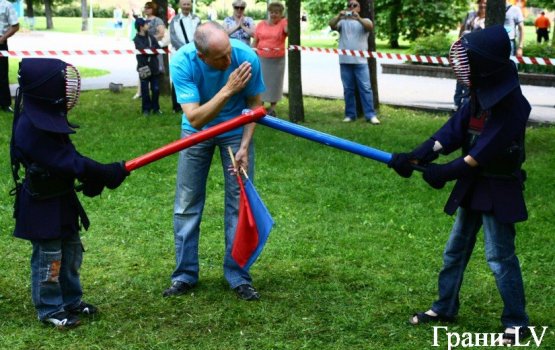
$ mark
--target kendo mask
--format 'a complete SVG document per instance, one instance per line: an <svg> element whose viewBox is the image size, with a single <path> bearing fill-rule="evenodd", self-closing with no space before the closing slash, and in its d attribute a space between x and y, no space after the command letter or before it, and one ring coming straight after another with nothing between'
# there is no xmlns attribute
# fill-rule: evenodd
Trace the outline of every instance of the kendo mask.
<svg viewBox="0 0 555 350"><path fill-rule="evenodd" d="M18 81L20 86L18 93L22 95L24 111L35 127L47 131L59 133L75 133L67 119L67 112L77 105L80 93L81 79L78 70L72 65L58 59L34 58L24 58L20 64Z"/></svg>
<svg viewBox="0 0 555 350"><path fill-rule="evenodd" d="M518 75L515 65L510 59L510 41L507 33L503 26L495 25L482 30L470 33L463 36L452 45L449 54L449 61L456 76L461 83L471 88L475 93L482 108L486 109L496 104L511 91L519 86Z"/></svg>

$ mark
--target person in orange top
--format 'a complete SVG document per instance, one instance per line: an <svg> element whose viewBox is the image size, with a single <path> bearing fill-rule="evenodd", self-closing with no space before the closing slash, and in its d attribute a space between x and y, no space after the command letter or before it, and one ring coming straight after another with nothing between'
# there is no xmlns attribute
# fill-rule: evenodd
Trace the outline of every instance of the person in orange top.
<svg viewBox="0 0 555 350"><path fill-rule="evenodd" d="M256 48L260 60L263 79L266 86L266 91L262 93L262 102L271 104L267 114L275 116L275 110L277 103L283 97L283 85L285 65L285 41L288 34L287 29L288 23L287 19L283 17L284 7L280 2L272 2L268 6L269 19L259 22L255 31L252 47Z"/></svg>
<svg viewBox="0 0 555 350"><path fill-rule="evenodd" d="M535 21L535 24L537 36L537 43L541 43L542 37L546 43L549 41L549 29L551 24L550 23L549 19L545 16L545 12L543 10L540 15Z"/></svg>

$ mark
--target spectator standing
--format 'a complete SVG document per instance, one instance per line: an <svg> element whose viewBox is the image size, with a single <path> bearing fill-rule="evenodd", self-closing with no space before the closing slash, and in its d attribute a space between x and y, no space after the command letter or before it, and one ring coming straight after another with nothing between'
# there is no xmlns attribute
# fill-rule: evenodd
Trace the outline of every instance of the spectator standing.
<svg viewBox="0 0 555 350"><path fill-rule="evenodd" d="M145 17L149 22L149 34L155 38L158 42L159 47L166 47L169 43L169 35L170 34L166 35L166 27L162 19L156 16L158 5L151 1L145 3L144 9ZM165 73L164 63L162 55L158 55L157 58L159 67L158 71L161 73Z"/></svg>
<svg viewBox="0 0 555 350"><path fill-rule="evenodd" d="M193 41L195 30L201 23L201 18L192 13L192 4L191 0L180 0L179 4L181 11L175 16L169 24L170 34L170 39L172 47L172 55L183 46ZM182 112L181 105L177 102L174 85L172 81L172 108L174 112Z"/></svg>
<svg viewBox="0 0 555 350"><path fill-rule="evenodd" d="M123 29L123 11L121 7L122 6L117 5L114 9L113 12L114 28L119 30Z"/></svg>
<svg viewBox="0 0 555 350"><path fill-rule="evenodd" d="M516 5L512 5L508 0L506 3L505 17L504 26L508 33L511 43L511 55L520 57L523 55L524 33L524 18L520 7Z"/></svg>
<svg viewBox="0 0 555 350"><path fill-rule="evenodd" d="M459 34L459 38L469 33L476 31L481 30L485 28L485 18L486 14L487 0L478 0L477 3L478 7L478 11L470 11L467 15L464 21L462 22ZM456 80L456 88L454 96L455 111L459 109L469 98L469 89L465 85Z"/></svg>
<svg viewBox="0 0 555 350"><path fill-rule="evenodd" d="M19 29L18 17L12 4L6 0L0 0L0 50L9 50L8 45L8 39L16 33ZM2 56L0 58L0 108L5 112L13 112L11 105L11 95L9 85L9 61L8 57Z"/></svg>
<svg viewBox="0 0 555 350"><path fill-rule="evenodd" d="M376 125L380 123L374 108L373 97L373 93L371 88L370 75L367 59L363 57L340 55L339 58L341 78L343 86L345 105L345 115L344 122L351 122L355 120L357 115L356 106L355 88L359 88L358 89L363 111L366 121ZM368 39L369 31L373 29L373 23L370 19L361 17L360 14L361 9L358 1L354 0L348 1L348 9L340 11L338 15L331 19L329 23L331 29L339 31L339 49L350 50L368 50Z"/></svg>
<svg viewBox="0 0 555 350"><path fill-rule="evenodd" d="M163 20L155 15L157 10L157 5L153 2L150 1L145 3L144 8L144 15L145 19L149 21L149 27L148 31L150 35L154 37L158 41L162 41L166 30Z"/></svg>
<svg viewBox="0 0 555 350"><path fill-rule="evenodd" d="M150 70L150 75L146 77L140 77L141 95L141 105L143 115L147 116L150 114L161 114L159 103L159 76L160 74L158 58L159 54L156 53L152 54L137 54L137 70L142 67L148 66ZM153 35L149 34L149 30L150 22L142 18L137 18L135 23L137 34L134 40L135 48L138 50L150 49L155 50L160 48L158 42Z"/></svg>
<svg viewBox="0 0 555 350"><path fill-rule="evenodd" d="M264 81L266 85L266 90L262 95L262 102L271 104L268 110L269 115L276 115L275 109L278 101L280 101L283 95L283 85L285 66L285 43L288 33L288 20L283 16L285 8L280 2L273 2L268 5L268 19L259 22L255 31L253 45L257 50L261 65Z"/></svg>
<svg viewBox="0 0 555 350"><path fill-rule="evenodd" d="M231 257L231 250L237 225L239 202L239 188L235 175L228 172L232 164L227 148L232 147L238 166L246 169L250 176L254 171L254 148L252 141L255 123L251 123L181 151L179 156L174 214L174 231L176 262L176 267L171 277L172 284L162 295L166 297L187 293L197 283L199 271L198 250L201 220L205 203L207 178L215 149L219 148L225 187L225 212L224 221L225 239L224 276L230 286L242 300L259 300L259 295L252 285L252 279L248 272L241 268ZM253 108L261 105L260 94L264 89L258 58L251 48L237 40L229 38L225 30L220 24L211 21L200 25L195 33L194 42L183 47L177 52L170 64L170 71L174 81L178 100L184 112L182 120L182 137L187 137L202 129L210 127L240 115L245 108Z"/></svg>
<svg viewBox="0 0 555 350"><path fill-rule="evenodd" d="M541 43L543 37L544 42L548 43L549 41L549 31L551 24L549 20L545 15L545 11L542 11L540 15L536 18L535 23L537 38L537 44Z"/></svg>
<svg viewBox="0 0 555 350"><path fill-rule="evenodd" d="M244 16L245 11L246 7L246 2L243 0L236 0L232 3L233 9L233 15L224 19L223 25L230 38L238 39L250 46L251 42L251 38L254 34L255 26L254 22L252 18Z"/></svg>
<svg viewBox="0 0 555 350"><path fill-rule="evenodd" d="M122 7L118 5L114 8L113 12L114 30L115 30L116 38L118 38L119 39L123 30L123 12Z"/></svg>
<svg viewBox="0 0 555 350"><path fill-rule="evenodd" d="M528 218L523 192L525 174L521 168L525 158L524 146L526 126L531 109L530 104L522 94L515 65L510 58L510 41L506 31L500 24L465 35L452 45L449 56L456 76L471 89L470 102L464 105L430 138L410 153L394 154L389 165L405 178L412 175L412 164L417 163L424 166L423 179L435 189L442 189L448 181L456 181L444 210L448 215L457 214L443 256L443 266L438 277L439 296L429 310L415 314L410 319L410 324L417 325L433 322L453 322L458 314L460 306L459 295L465 271L472 254L479 231L483 226L486 260L493 273L500 296L504 306L500 319L505 329L502 338L503 345L515 345L517 332L520 339L529 333L529 319L525 309L525 297L520 264L515 252L516 224ZM460 150L462 155L445 164L431 163L441 154L447 155Z"/></svg>
<svg viewBox="0 0 555 350"><path fill-rule="evenodd" d="M80 323L79 316L95 314L98 308L82 301L83 292L79 274L84 250L79 233L81 226L88 230L89 221L75 191L74 183L77 178L83 183L83 195L90 197L100 195L104 188L114 189L120 185L129 174L121 163L102 164L80 154L68 136L76 131L67 118L67 114L78 102L80 81L79 74L74 67L58 59L44 58L25 58L20 62L18 95L16 100L11 146L12 163L16 182L15 220L14 236L30 241L32 245L31 268L31 285L32 299L40 321L62 328L74 327ZM17 170L21 164L25 169L25 177L20 184L17 175Z"/></svg>

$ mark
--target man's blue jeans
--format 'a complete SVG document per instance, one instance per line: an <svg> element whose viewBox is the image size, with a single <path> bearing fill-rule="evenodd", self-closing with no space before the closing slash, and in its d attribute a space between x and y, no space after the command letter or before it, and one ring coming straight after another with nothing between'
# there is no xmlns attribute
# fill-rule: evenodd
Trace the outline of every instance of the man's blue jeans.
<svg viewBox="0 0 555 350"><path fill-rule="evenodd" d="M441 315L451 317L456 316L459 310L459 293L463 279L463 275L475 245L477 233L483 225L484 230L485 252L487 262L494 275L499 293L504 304L501 321L505 327L528 326L528 317L525 311L525 298L522 277L518 259L516 255L514 242L516 233L514 224L502 224L491 214L459 208L451 234L444 251L444 264L438 278L439 299L433 303L432 310Z"/></svg>
<svg viewBox="0 0 555 350"><path fill-rule="evenodd" d="M220 136L195 145L180 152L178 166L176 192L174 208L174 231L176 262L176 268L171 277L173 281L179 281L188 283L192 285L196 284L199 278L199 268L198 249L200 230L200 225L206 198L206 183L211 163L216 146L219 148L225 184L224 215L225 247L224 266L224 276L232 289L242 284L251 284L252 280L248 272L242 269L231 257L231 250L237 224L239 201L239 188L236 177L227 172L231 162L227 147L231 147L235 154L239 148L242 134L233 136L225 137ZM248 175L252 179L254 164L254 147L252 143L249 148L249 164ZM182 131L182 138L191 135L190 131Z"/></svg>
<svg viewBox="0 0 555 350"><path fill-rule="evenodd" d="M31 280L32 296L33 302L38 313L38 317L42 320L56 312L77 306L81 302L82 293L79 272L82 263L83 249L79 234L75 234L67 239L32 241L33 250L31 260Z"/></svg>
<svg viewBox="0 0 555 350"><path fill-rule="evenodd" d="M362 107L365 118L369 120L376 115L373 100L373 94L371 88L369 69L368 64L340 64L340 71L344 94L345 106L345 117L356 119L357 116L355 94L355 88L358 89Z"/></svg>

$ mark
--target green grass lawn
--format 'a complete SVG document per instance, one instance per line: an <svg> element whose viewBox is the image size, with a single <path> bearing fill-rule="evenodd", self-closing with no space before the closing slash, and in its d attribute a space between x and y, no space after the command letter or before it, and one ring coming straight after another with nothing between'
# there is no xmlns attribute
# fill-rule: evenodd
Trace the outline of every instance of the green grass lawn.
<svg viewBox="0 0 555 350"><path fill-rule="evenodd" d="M31 300L29 271L30 243L13 237L12 198L7 194L12 187L8 150L12 117L0 113L0 215L0 330L0 349L418 349L446 349L444 337L442 347L433 347L433 328L408 326L407 321L412 312L425 310L436 297L436 277L441 264L441 254L453 220L441 211L451 189L432 190L418 175L403 180L383 164L260 126L256 130L256 186L276 222L266 247L251 272L262 299L252 304L238 300L223 279L223 183L217 155L210 176L199 251L201 270L200 282L191 294L165 300L160 294L169 284L174 262L172 216L177 157L171 156L133 172L121 187L95 198L81 198L93 225L82 237L86 251L82 272L85 300L100 307L100 315L74 330L61 332L38 323ZM554 268L555 127L530 127L527 131L527 169L529 176L525 192L531 219L518 225L517 249L521 263L532 325L548 326L541 348L555 349ZM131 100L134 88L117 95L102 91L83 92L79 106L71 112L71 120L82 126L72 138L81 153L103 162L131 159L179 138L180 116L172 114L149 118L140 116L140 102ZM306 126L391 152L412 149L446 121L447 115L424 113L382 106L380 112L381 126L373 126L363 122L341 123L343 102L305 98ZM480 237L462 287L460 320L449 328L450 332L501 332L499 319L502 304L484 257L483 244ZM279 104L278 115L286 116L287 100ZM170 111L169 98L162 98L162 110Z"/></svg>

